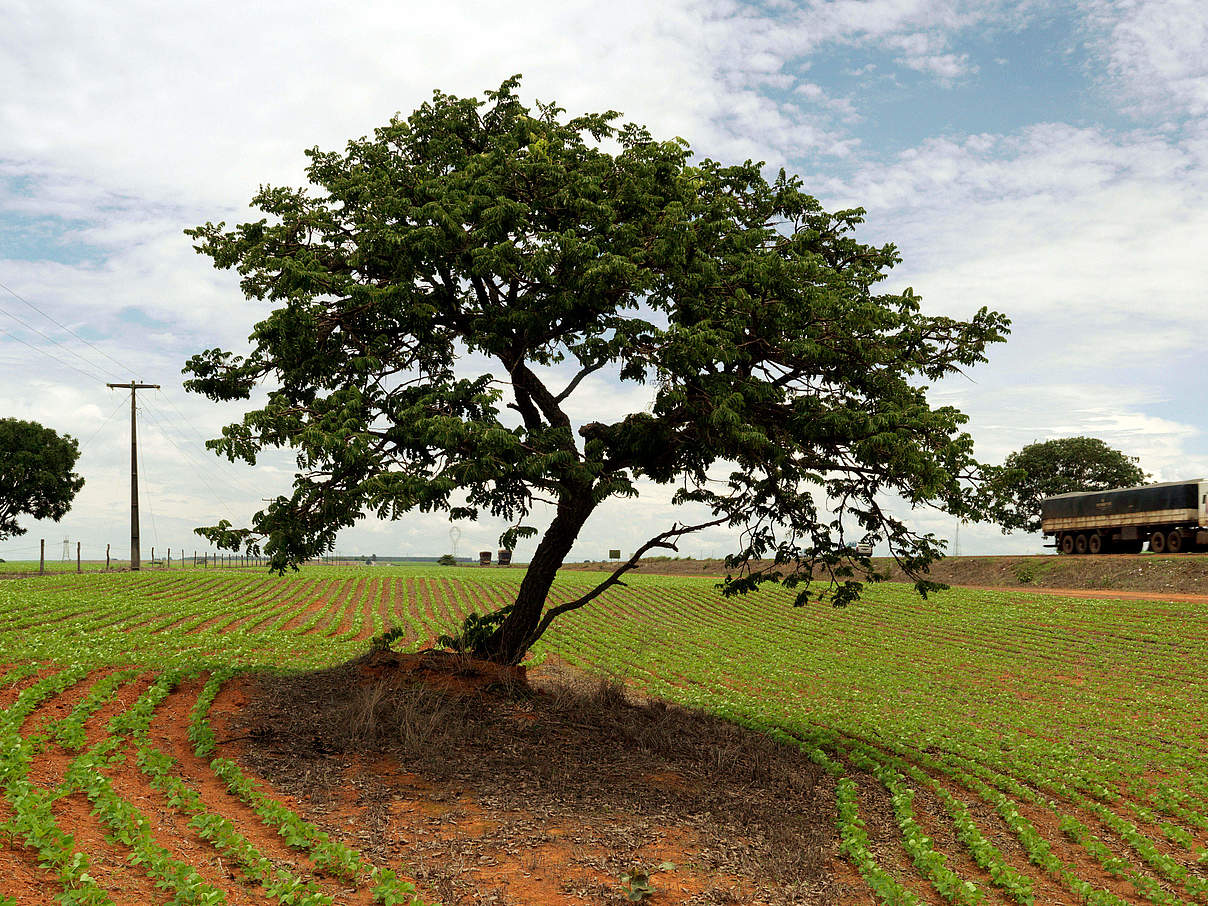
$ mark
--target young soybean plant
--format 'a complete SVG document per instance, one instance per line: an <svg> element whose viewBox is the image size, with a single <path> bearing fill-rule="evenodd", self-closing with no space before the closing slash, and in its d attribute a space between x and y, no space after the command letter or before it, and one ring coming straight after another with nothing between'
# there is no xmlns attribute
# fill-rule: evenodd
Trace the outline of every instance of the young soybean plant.
<svg viewBox="0 0 1208 906"><path fill-rule="evenodd" d="M333 838L285 806L258 791L234 762L217 756L209 763L216 776L226 784L229 792L254 809L266 826L275 827L288 846L308 852L316 864L347 880L355 882L368 879L375 902L388 906L433 906L419 899L414 884L399 879L393 871L371 865L354 849ZM208 721L208 712L223 683L236 673L235 668L213 674L203 688L192 711L189 734L197 757L205 758L213 754L217 741Z"/></svg>

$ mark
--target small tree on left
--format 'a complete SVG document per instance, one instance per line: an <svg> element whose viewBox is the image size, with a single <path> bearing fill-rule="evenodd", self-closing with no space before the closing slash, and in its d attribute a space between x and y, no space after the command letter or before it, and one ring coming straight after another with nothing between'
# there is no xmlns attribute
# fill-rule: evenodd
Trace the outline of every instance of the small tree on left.
<svg viewBox="0 0 1208 906"><path fill-rule="evenodd" d="M36 519L60 520L69 510L75 496L85 483L83 477L72 471L80 455L77 441L68 435L62 435L37 423L13 418L2 418L0 422L0 541L26 533L16 520L20 516L27 515Z"/></svg>

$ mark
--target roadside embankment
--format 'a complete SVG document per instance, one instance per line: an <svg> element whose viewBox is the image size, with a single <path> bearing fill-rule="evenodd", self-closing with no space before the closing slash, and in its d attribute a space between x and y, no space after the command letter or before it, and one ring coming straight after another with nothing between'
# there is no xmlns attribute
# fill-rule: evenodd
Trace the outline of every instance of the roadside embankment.
<svg viewBox="0 0 1208 906"><path fill-rule="evenodd" d="M976 556L946 557L932 566L931 578L949 585L991 587L1024 587L1062 589L1131 591L1199 595L1208 595L1208 554L1065 556L1048 554L1032 556ZM724 561L717 559L688 559L654 558L643 562L641 572L649 574L725 576ZM888 558L873 558L874 567L888 574L890 581L907 581L904 575ZM567 569L612 570L616 564L600 563L567 564Z"/></svg>

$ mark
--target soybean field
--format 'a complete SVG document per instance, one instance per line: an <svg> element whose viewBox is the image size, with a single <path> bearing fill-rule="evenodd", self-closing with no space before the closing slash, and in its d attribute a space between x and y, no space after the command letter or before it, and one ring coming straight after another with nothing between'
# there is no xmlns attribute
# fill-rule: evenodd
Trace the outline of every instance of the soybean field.
<svg viewBox="0 0 1208 906"><path fill-rule="evenodd" d="M833 837L834 903L1193 904L1208 901L1208 604L1083 598L954 589L922 600L907 585L877 585L855 606L795 608L779 588L723 600L709 578L637 576L556 622L530 655L531 673L550 665L613 679L634 693L696 709L771 738L825 779L829 812L820 816ZM520 569L313 566L283 578L261 571L200 571L48 575L0 582L0 904L435 903L446 895L425 885L410 865L379 857L351 830L326 823L249 768L213 724L215 707L238 708L240 679L259 673L324 669L356 657L387 629L402 628L394 648L418 651L465 620L510 602L523 574ZM698 902L654 876L648 894L629 873L598 901ZM599 580L598 574L563 572L550 603L571 600ZM548 892L508 902L578 902L551 880ZM762 894L752 886L749 902L793 902Z"/></svg>

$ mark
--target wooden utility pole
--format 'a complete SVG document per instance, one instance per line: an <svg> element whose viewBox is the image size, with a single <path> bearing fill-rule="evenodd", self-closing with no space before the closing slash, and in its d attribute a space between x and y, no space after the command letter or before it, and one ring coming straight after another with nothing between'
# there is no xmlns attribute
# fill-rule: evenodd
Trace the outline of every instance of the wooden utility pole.
<svg viewBox="0 0 1208 906"><path fill-rule="evenodd" d="M131 554L130 561L132 570L139 570L141 565L138 502L137 440L136 421L136 389L160 389L160 385L131 382L126 384L108 383L108 387L118 389L129 389L131 393Z"/></svg>

